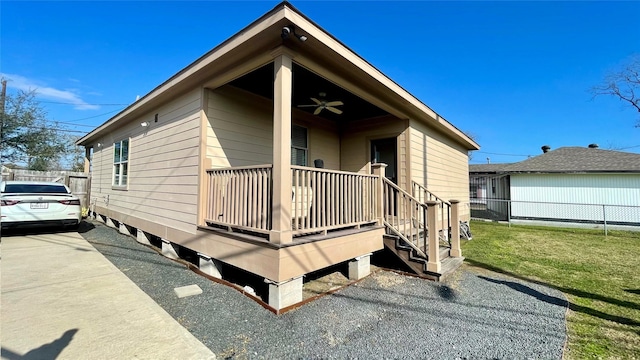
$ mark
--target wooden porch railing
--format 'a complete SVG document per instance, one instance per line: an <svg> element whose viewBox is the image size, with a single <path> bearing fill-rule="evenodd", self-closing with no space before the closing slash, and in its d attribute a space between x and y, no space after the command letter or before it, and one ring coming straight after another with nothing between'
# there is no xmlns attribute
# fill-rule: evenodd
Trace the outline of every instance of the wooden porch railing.
<svg viewBox="0 0 640 360"><path fill-rule="evenodd" d="M377 222L376 205L378 201L377 186L378 176L298 166L292 166L292 204L291 208L292 230L294 236L313 233L326 233L331 230L350 227L357 227ZM272 196L272 164L207 170L206 202L204 220L209 225L233 229L240 229L268 235L271 228Z"/></svg>
<svg viewBox="0 0 640 360"><path fill-rule="evenodd" d="M207 169L207 191L205 195L206 203L204 218L206 223L231 228L237 228L267 234L271 228L272 186L272 164L218 169Z"/></svg>
<svg viewBox="0 0 640 360"><path fill-rule="evenodd" d="M351 227L356 227L377 222L376 206L378 197L376 193L376 182L379 177L372 175L299 166L292 166L292 226L293 236L298 235L317 232L326 232L330 230Z"/></svg>
<svg viewBox="0 0 640 360"><path fill-rule="evenodd" d="M437 218L440 223L440 232L439 236L442 241L447 242L450 246L451 236L451 203L433 193L420 184L412 181L413 196L422 203L429 201L435 201L439 203L438 207L439 209L437 216Z"/></svg>

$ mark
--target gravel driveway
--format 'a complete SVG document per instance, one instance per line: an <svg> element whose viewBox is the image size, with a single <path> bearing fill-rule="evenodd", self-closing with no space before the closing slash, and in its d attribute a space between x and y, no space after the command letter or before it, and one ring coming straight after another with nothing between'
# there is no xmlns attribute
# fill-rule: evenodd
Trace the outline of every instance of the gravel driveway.
<svg viewBox="0 0 640 360"><path fill-rule="evenodd" d="M428 358L447 359L560 359L566 335L565 318L567 303L565 296L559 291L492 273L464 267L444 284L384 271L380 271L353 285L280 316L275 315L235 290L200 277L184 267L139 244L135 240L97 222L92 222L94 228L80 233L86 239L195 336L221 358L310 359L320 358L327 359L424 359ZM174 295L173 288L197 283L202 289L204 294L179 299Z"/></svg>

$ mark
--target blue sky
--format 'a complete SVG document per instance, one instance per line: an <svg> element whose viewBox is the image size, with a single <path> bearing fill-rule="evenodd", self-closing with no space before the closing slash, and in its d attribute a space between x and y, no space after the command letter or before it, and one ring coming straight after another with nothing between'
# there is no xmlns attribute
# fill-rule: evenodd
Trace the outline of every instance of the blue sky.
<svg viewBox="0 0 640 360"><path fill-rule="evenodd" d="M592 97L588 90L632 55L640 53L640 2L367 2L327 2L293 1L294 6L460 129L474 135L483 149L473 155L472 163L519 161L541 153L540 146L547 144L554 148L598 143L603 148L623 148L627 151L640 153L640 128L633 127L640 118L632 108L612 97ZM243 2L159 2L89 1L57 2L2 1L0 8L0 71L8 81L9 90L37 88L40 100L50 119L79 133L88 132L177 72L275 6L277 1Z"/></svg>

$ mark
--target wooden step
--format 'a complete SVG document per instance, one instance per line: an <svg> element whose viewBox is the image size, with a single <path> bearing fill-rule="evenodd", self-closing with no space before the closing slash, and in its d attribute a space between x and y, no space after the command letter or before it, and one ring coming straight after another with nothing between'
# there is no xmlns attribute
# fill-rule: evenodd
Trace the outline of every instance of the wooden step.
<svg viewBox="0 0 640 360"><path fill-rule="evenodd" d="M448 258L441 260L441 269L440 273L426 272L427 277L431 278L435 281L442 281L452 275L463 263L465 257L448 257Z"/></svg>
<svg viewBox="0 0 640 360"><path fill-rule="evenodd" d="M413 248L406 246L397 246L398 238L396 237L388 236L384 236L383 239L384 245L395 254L397 255L400 260L408 266L417 274L421 274L424 272L425 268L426 259L422 259L416 258L412 256Z"/></svg>
<svg viewBox="0 0 640 360"><path fill-rule="evenodd" d="M426 268L427 259L422 258L416 255L414 250L411 246L404 244L403 246L404 241L399 239L397 236L386 235L383 239L385 246L398 256L399 259L413 270L417 275L436 281L441 281L455 271L463 262L464 258L454 258L450 257L450 249L447 247L440 247L441 272L437 273L427 271Z"/></svg>

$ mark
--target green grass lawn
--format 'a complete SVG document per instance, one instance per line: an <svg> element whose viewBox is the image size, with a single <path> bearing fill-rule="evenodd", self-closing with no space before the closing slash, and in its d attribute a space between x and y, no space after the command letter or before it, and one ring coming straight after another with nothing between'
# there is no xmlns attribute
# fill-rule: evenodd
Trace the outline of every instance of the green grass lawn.
<svg viewBox="0 0 640 360"><path fill-rule="evenodd" d="M560 290L567 296L570 309L567 316L568 344L565 354L566 359L618 358L623 359L640 359L640 232L609 231L609 235L605 237L602 231L595 230L524 226L511 226L489 222L473 221L471 225L473 240L463 242L463 254L466 264L503 273L522 279L536 282Z"/></svg>

